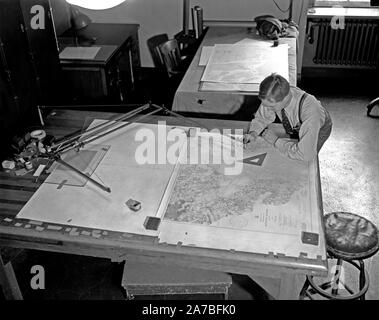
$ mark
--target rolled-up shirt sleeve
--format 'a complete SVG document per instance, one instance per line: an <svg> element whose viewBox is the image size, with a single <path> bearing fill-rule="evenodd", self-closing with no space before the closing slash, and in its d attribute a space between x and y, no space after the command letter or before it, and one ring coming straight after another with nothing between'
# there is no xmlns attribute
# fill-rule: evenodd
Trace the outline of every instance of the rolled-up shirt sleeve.
<svg viewBox="0 0 379 320"><path fill-rule="evenodd" d="M256 111L255 117L251 122L250 127L250 131L253 131L259 134L271 123L274 122L276 116L275 111L269 109L269 108L265 107L261 104L257 112Z"/></svg>
<svg viewBox="0 0 379 320"><path fill-rule="evenodd" d="M308 97L304 102L301 115L302 119L302 123L300 127L299 136L299 141L295 141L281 138L276 141L274 145L280 152L291 159L309 161L313 159L318 153L317 149L318 137L320 129L325 121L325 114L322 107L317 106L320 102L313 97Z"/></svg>

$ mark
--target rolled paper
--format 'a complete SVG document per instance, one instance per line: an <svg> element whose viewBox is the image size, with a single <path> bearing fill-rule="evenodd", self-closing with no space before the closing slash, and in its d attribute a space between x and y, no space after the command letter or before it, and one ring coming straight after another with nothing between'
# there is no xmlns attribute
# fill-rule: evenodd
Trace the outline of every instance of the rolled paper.
<svg viewBox="0 0 379 320"><path fill-rule="evenodd" d="M184 35L187 35L189 30L189 20L188 22L189 16L189 0L183 0L183 29Z"/></svg>
<svg viewBox="0 0 379 320"><path fill-rule="evenodd" d="M201 36L203 31L203 9L199 6L195 6L196 14L198 35L197 38Z"/></svg>

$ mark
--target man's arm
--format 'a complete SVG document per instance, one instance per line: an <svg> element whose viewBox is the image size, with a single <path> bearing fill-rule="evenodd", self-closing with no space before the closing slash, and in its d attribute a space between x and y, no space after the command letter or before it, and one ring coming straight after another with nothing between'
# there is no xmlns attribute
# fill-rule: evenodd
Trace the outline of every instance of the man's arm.
<svg viewBox="0 0 379 320"><path fill-rule="evenodd" d="M258 110L255 115L255 117L251 122L249 131L253 131L259 134L271 123L274 122L276 116L274 111L269 109L270 108L265 107L261 104Z"/></svg>
<svg viewBox="0 0 379 320"><path fill-rule="evenodd" d="M279 139L275 142L274 146L279 149L280 152L291 159L309 161L313 159L317 154L317 147L319 131L325 120L325 114L322 107L320 109L319 102L313 97L307 97L304 101L301 117L303 121L300 128L299 135L299 141L297 142L289 141L285 139Z"/></svg>

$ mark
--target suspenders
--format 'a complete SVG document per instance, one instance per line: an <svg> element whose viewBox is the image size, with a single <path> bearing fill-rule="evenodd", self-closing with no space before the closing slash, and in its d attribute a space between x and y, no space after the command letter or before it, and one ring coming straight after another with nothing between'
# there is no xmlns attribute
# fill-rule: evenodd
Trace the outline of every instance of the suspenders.
<svg viewBox="0 0 379 320"><path fill-rule="evenodd" d="M300 126L302 123L301 118L301 114L303 103L308 94L305 92L304 92L301 97L299 102L298 115ZM299 140L299 126L297 126L293 128L292 133L290 133L290 137L291 139L295 139Z"/></svg>
<svg viewBox="0 0 379 320"><path fill-rule="evenodd" d="M301 118L301 114L303 103L308 94L305 91L301 97L299 104L298 112L298 116L300 124L302 124Z"/></svg>
<svg viewBox="0 0 379 320"><path fill-rule="evenodd" d="M332 126L332 122L329 114L327 110L325 108L326 117L324 125L320 128L318 144L317 151L321 148L323 144L329 136L331 131ZM300 127L302 123L301 117L301 113L303 105L303 103L308 94L304 92L299 101L298 115L300 126L295 126L297 127L293 128L292 134L290 134L290 138L299 140L299 133Z"/></svg>

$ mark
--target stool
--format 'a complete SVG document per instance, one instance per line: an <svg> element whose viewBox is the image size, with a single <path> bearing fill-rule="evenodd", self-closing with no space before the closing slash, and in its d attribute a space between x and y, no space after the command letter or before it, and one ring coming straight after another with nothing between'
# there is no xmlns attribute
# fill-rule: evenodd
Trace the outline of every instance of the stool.
<svg viewBox="0 0 379 320"><path fill-rule="evenodd" d="M369 286L369 277L364 265L364 260L374 255L379 249L378 230L375 225L363 217L355 214L344 212L333 212L324 216L323 220L325 228L326 244L327 254L329 259L337 259L336 271L333 277L334 281L327 282L320 285L315 283L313 276L306 275L306 280L299 296L300 299L307 297L311 299L313 294L319 294L325 298L337 300L350 300L359 299L364 300ZM354 293L351 289L340 280L341 269L343 262L347 262L359 270L359 291ZM342 295L338 293L339 285L343 286L350 295ZM330 292L326 291L331 288Z"/></svg>
<svg viewBox="0 0 379 320"><path fill-rule="evenodd" d="M126 299L142 298L146 298L150 299L159 297L173 299L194 299L193 295L198 299L228 299L228 290L233 281L229 274L221 272L182 267L143 263L126 261L122 279L122 285L126 292Z"/></svg>
<svg viewBox="0 0 379 320"><path fill-rule="evenodd" d="M377 116L370 114L372 110L375 106L378 106L379 108L379 97L377 97L377 98L371 101L367 106L367 116L374 118L379 118L379 116Z"/></svg>

